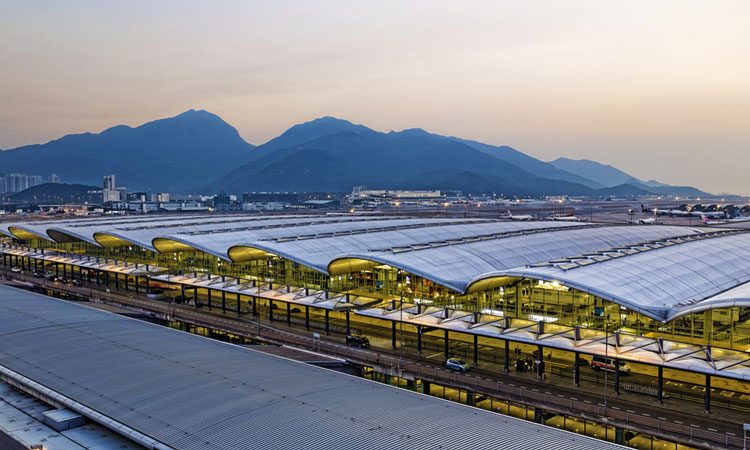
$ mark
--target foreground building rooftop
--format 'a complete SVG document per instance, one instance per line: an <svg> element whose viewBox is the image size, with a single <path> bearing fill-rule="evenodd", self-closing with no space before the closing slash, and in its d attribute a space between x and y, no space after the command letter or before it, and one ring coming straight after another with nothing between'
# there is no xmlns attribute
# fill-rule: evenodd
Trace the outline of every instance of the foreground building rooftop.
<svg viewBox="0 0 750 450"><path fill-rule="evenodd" d="M0 371L4 379L44 396L51 396L69 408L149 448L212 449L240 448L250 445L256 448L299 448L314 449L359 448L457 449L464 448L512 449L600 449L624 447L591 438L461 405L297 362L4 286L0 286Z"/></svg>

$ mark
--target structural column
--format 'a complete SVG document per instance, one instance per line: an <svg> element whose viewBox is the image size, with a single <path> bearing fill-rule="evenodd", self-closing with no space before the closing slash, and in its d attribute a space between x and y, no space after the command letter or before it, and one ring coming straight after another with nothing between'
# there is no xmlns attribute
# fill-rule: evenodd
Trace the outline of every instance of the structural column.
<svg viewBox="0 0 750 450"><path fill-rule="evenodd" d="M221 304L222 312L226 313L226 292L222 290L221 293Z"/></svg>
<svg viewBox="0 0 750 450"><path fill-rule="evenodd" d="M208 302L208 309L211 310L212 308L212 290L211 288L207 288Z"/></svg>
<svg viewBox="0 0 750 450"><path fill-rule="evenodd" d="M478 335L473 335L473 362L476 366L478 363L478 352L479 354L478 345Z"/></svg>
<svg viewBox="0 0 750 450"><path fill-rule="evenodd" d="M238 315L241 314L241 295L242 294L238 293L236 295L236 312ZM253 298L253 305L255 301Z"/></svg>
<svg viewBox="0 0 750 450"><path fill-rule="evenodd" d="M421 353L422 349L422 327L419 325L417 325L417 347L418 353Z"/></svg>
<svg viewBox="0 0 750 450"><path fill-rule="evenodd" d="M537 367L537 377L541 379L544 375L544 362L543 347L540 345L538 345L537 350L537 356L538 360Z"/></svg>
<svg viewBox="0 0 750 450"><path fill-rule="evenodd" d="M581 386L580 385L580 369L581 363L580 354L579 352L575 352L574 373L574 385L577 387Z"/></svg>
<svg viewBox="0 0 750 450"><path fill-rule="evenodd" d="M616 359L614 360L613 360L615 364L614 373L614 391L616 395L620 395L620 361Z"/></svg>
<svg viewBox="0 0 750 450"><path fill-rule="evenodd" d="M504 372L508 373L510 369L510 342L507 338L504 341Z"/></svg>
<svg viewBox="0 0 750 450"><path fill-rule="evenodd" d="M346 335L350 335L350 311L347 309L345 312L345 321L346 331Z"/></svg>
<svg viewBox="0 0 750 450"><path fill-rule="evenodd" d="M711 375L706 374L705 379L705 384L704 405L704 409L707 414L711 412Z"/></svg>
<svg viewBox="0 0 750 450"><path fill-rule="evenodd" d="M391 328L392 328L391 332L392 348L395 349L396 349L397 345L396 340L396 331L397 325L396 321L392 321L392 325Z"/></svg>
<svg viewBox="0 0 750 450"><path fill-rule="evenodd" d="M328 334L329 334L329 314L330 310L326 309L325 312L325 333Z"/></svg>
<svg viewBox="0 0 750 450"><path fill-rule="evenodd" d="M305 305L305 324L306 330L309 330L310 328L310 323L309 306L307 305Z"/></svg>
<svg viewBox="0 0 750 450"><path fill-rule="evenodd" d="M290 326L291 326L291 304L292 303L288 302L286 304L286 313L287 325Z"/></svg>
<svg viewBox="0 0 750 450"><path fill-rule="evenodd" d="M445 328L444 333L444 355L445 359L448 359L449 355L449 330Z"/></svg>
<svg viewBox="0 0 750 450"><path fill-rule="evenodd" d="M269 299L268 302L269 309L268 318L270 322L273 322L274 318L273 317L273 309L274 305L273 300Z"/></svg>
<svg viewBox="0 0 750 450"><path fill-rule="evenodd" d="M659 404L663 403L663 366L659 365L658 368L657 392L657 397Z"/></svg>

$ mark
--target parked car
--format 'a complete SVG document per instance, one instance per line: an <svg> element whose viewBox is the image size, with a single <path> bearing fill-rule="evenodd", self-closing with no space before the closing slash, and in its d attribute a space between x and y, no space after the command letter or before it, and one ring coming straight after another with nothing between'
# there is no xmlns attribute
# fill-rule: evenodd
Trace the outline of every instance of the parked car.
<svg viewBox="0 0 750 450"><path fill-rule="evenodd" d="M460 359L454 358L450 358L446 360L445 366L447 369L462 372L468 372L469 368L468 364L464 361Z"/></svg>
<svg viewBox="0 0 750 450"><path fill-rule="evenodd" d="M20 273L22 272L21 268L17 267L12 267L11 270L11 272L16 273Z"/></svg>
<svg viewBox="0 0 750 450"><path fill-rule="evenodd" d="M577 362L579 367L582 366L586 366L590 365L590 361L587 359L583 357L579 356L578 360ZM576 364L574 361L573 366L577 365Z"/></svg>
<svg viewBox="0 0 750 450"><path fill-rule="evenodd" d="M150 289L148 293L147 294L147 298L154 300L161 300L166 298L166 296L163 290L159 289Z"/></svg>
<svg viewBox="0 0 750 450"><path fill-rule="evenodd" d="M370 348L370 343L368 338L363 336L347 335L346 338L346 345L361 348Z"/></svg>
<svg viewBox="0 0 750 450"><path fill-rule="evenodd" d="M614 371L616 366L615 365L619 366L620 373L624 374L628 374L631 372L631 368L623 361L616 360L602 356L594 356L591 361L591 365L594 370L599 370Z"/></svg>

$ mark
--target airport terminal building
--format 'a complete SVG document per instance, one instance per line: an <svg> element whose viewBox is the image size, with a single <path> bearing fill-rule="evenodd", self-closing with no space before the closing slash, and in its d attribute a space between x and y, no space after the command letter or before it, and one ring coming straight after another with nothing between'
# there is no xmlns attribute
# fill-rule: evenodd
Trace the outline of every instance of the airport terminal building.
<svg viewBox="0 0 750 450"><path fill-rule="evenodd" d="M742 230L660 225L616 225L555 221L506 221L469 218L421 218L343 215L212 216L198 215L93 218L0 224L2 264L137 291L165 289L170 295L239 314L255 311L260 305L279 314L325 315L325 320L339 320L347 326L354 320L378 321L395 332L397 323L417 332L444 333L447 351L448 338L496 339L508 345L525 345L582 355L605 355L609 358L658 368L660 381L664 369L702 374L709 385L711 376L744 381L750 379L750 233Z"/></svg>

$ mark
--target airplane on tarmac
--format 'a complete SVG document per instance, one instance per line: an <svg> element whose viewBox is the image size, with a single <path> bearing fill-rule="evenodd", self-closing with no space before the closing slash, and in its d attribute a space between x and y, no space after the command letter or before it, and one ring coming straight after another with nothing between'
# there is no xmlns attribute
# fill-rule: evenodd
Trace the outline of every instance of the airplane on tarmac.
<svg viewBox="0 0 750 450"><path fill-rule="evenodd" d="M659 208L648 209L643 205L641 205L642 213L653 213L660 216L679 217L701 217L701 215L705 215L710 218L717 219L726 217L726 214L724 210L716 211L699 211L691 209L688 205L683 205L677 208L667 209L657 209Z"/></svg>
<svg viewBox="0 0 750 450"><path fill-rule="evenodd" d="M706 225L713 225L733 223L750 221L750 217L738 216L738 217L716 220L710 220L705 214L701 214L701 221Z"/></svg>
<svg viewBox="0 0 750 450"><path fill-rule="evenodd" d="M574 215L570 215L566 216L553 214L554 215L550 215L547 219L549 220L558 221L572 221L577 222L581 221L581 219Z"/></svg>
<svg viewBox="0 0 750 450"><path fill-rule="evenodd" d="M657 222L656 218L656 214L654 211L653 217L652 217L633 219L630 220L629 223L634 224L639 224L643 225L648 224L658 224L661 222ZM634 212L632 208L628 211L632 218L632 216ZM643 208L642 208L644 213L651 212Z"/></svg>
<svg viewBox="0 0 750 450"><path fill-rule="evenodd" d="M506 218L512 220L527 221L534 220L534 216L530 215L513 215L510 210L509 211L508 209Z"/></svg>

